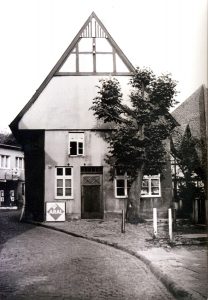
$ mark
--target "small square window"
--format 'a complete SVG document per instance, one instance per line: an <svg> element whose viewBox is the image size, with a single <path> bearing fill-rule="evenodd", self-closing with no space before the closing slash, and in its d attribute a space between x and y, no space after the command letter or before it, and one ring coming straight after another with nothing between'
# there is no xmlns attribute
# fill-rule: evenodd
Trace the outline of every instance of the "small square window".
<svg viewBox="0 0 208 300"><path fill-rule="evenodd" d="M65 175L67 176L71 176L71 168L65 168Z"/></svg>
<svg viewBox="0 0 208 300"><path fill-rule="evenodd" d="M57 176L62 176L63 174L63 168L57 168Z"/></svg>

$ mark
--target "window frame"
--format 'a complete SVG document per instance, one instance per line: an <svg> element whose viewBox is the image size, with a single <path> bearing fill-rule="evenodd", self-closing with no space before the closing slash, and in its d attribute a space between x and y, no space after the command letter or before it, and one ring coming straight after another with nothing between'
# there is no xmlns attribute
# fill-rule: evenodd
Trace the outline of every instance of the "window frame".
<svg viewBox="0 0 208 300"><path fill-rule="evenodd" d="M144 179L148 180L148 192L149 190L148 194L142 194L142 188L141 191L141 198L159 197L161 197L161 185L160 174L156 175L144 175L143 178ZM153 180L156 179L159 181L158 187L159 189L159 193L157 195L153 194L152 193L152 180ZM143 185L143 181L142 179L142 183Z"/></svg>
<svg viewBox="0 0 208 300"><path fill-rule="evenodd" d="M85 155L84 152L85 149L84 144L85 139L84 132L69 132L68 147L68 155L71 157L81 157ZM76 154L71 154L71 142L76 143ZM72 137L74 133L74 135L79 135L80 133L80 137L75 138L71 137L70 138L70 134ZM80 149L82 149L82 153L80 153ZM79 144L82 144L82 146L81 148Z"/></svg>
<svg viewBox="0 0 208 300"><path fill-rule="evenodd" d="M0 169L10 169L10 162L11 164L10 160L11 156L9 155L4 154L0 154Z"/></svg>
<svg viewBox="0 0 208 300"><path fill-rule="evenodd" d="M73 193L74 193L73 184L73 167L69 166L56 166L55 169L55 199L72 199L74 198ZM63 181L63 196L57 195L57 188L59 188L61 187L58 187L57 182L58 179L62 179ZM65 180L67 179L71 179L71 194L70 196L66 195L66 191ZM67 168L71 169L71 175L65 175L65 169L67 169ZM63 175L57 175L57 169L59 168L63 170Z"/></svg>
<svg viewBox="0 0 208 300"><path fill-rule="evenodd" d="M125 171L124 175L115 175L114 182L114 190L115 198L121 198L119 199L126 198L128 197L128 181L129 177ZM117 180L124 180L124 195L118 195L117 193L118 189L117 184Z"/></svg>
<svg viewBox="0 0 208 300"><path fill-rule="evenodd" d="M24 157L16 156L15 159L15 168L17 169L24 170ZM20 167L20 160L22 163L22 167Z"/></svg>

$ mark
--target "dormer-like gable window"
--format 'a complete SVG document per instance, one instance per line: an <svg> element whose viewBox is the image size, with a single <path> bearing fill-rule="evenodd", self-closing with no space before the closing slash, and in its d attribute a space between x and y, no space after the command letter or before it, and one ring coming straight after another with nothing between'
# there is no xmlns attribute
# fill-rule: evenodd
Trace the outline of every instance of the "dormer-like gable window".
<svg viewBox="0 0 208 300"><path fill-rule="evenodd" d="M84 132L69 132L69 141L68 154L71 156L84 156Z"/></svg>

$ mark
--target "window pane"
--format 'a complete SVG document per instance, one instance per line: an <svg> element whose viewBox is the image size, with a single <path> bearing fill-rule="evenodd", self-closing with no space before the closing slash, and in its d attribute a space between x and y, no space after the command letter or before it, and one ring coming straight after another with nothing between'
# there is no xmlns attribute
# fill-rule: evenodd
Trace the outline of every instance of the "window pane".
<svg viewBox="0 0 208 300"><path fill-rule="evenodd" d="M125 183L124 179L117 179L117 188L124 188L125 187Z"/></svg>
<svg viewBox="0 0 208 300"><path fill-rule="evenodd" d="M57 179L57 187L63 187L63 179Z"/></svg>
<svg viewBox="0 0 208 300"><path fill-rule="evenodd" d="M20 158L19 161L19 168L23 169L22 168L22 158Z"/></svg>
<svg viewBox="0 0 208 300"><path fill-rule="evenodd" d="M65 182L65 187L71 187L71 179L66 179Z"/></svg>
<svg viewBox="0 0 208 300"><path fill-rule="evenodd" d="M148 192L148 188L142 188L141 193L142 195L146 195L150 192Z"/></svg>
<svg viewBox="0 0 208 300"><path fill-rule="evenodd" d="M6 156L6 163L5 167L8 168L9 166L9 158L10 157Z"/></svg>
<svg viewBox="0 0 208 300"><path fill-rule="evenodd" d="M82 155L83 153L83 144L84 143L80 142L78 144L78 154Z"/></svg>
<svg viewBox="0 0 208 300"><path fill-rule="evenodd" d="M77 155L77 142L72 142L71 140L70 145L70 155Z"/></svg>
<svg viewBox="0 0 208 300"><path fill-rule="evenodd" d="M123 188L117 188L117 196L125 196L125 189Z"/></svg>
<svg viewBox="0 0 208 300"><path fill-rule="evenodd" d="M57 196L63 196L63 188L57 188Z"/></svg>
<svg viewBox="0 0 208 300"><path fill-rule="evenodd" d="M65 168L65 174L66 176L70 176L71 174L71 168Z"/></svg>
<svg viewBox="0 0 208 300"><path fill-rule="evenodd" d="M72 195L71 192L71 188L66 188L65 191L65 195L67 196L71 196Z"/></svg>
<svg viewBox="0 0 208 300"><path fill-rule="evenodd" d="M142 187L148 187L148 181L150 180L146 179L143 179L142 183Z"/></svg>
<svg viewBox="0 0 208 300"><path fill-rule="evenodd" d="M159 180L157 179L151 179L151 185L154 187L158 187L159 185Z"/></svg>
<svg viewBox="0 0 208 300"><path fill-rule="evenodd" d="M57 168L57 176L63 176L63 168Z"/></svg>
<svg viewBox="0 0 208 300"><path fill-rule="evenodd" d="M151 191L152 193L152 195L159 195L159 188L157 187L152 187Z"/></svg>

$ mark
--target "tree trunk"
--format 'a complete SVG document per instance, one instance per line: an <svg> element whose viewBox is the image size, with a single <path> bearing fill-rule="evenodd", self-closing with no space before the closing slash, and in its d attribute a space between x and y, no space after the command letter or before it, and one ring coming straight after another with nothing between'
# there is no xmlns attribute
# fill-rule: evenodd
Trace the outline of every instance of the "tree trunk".
<svg viewBox="0 0 208 300"><path fill-rule="evenodd" d="M140 201L142 184L143 174L143 168L142 168L138 170L137 171L137 175L132 184L130 188L129 197L128 197L126 213L127 222L136 224L143 220L142 219L140 216Z"/></svg>

